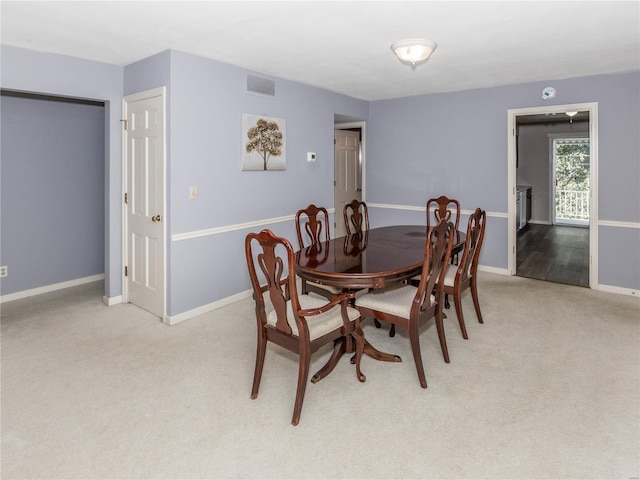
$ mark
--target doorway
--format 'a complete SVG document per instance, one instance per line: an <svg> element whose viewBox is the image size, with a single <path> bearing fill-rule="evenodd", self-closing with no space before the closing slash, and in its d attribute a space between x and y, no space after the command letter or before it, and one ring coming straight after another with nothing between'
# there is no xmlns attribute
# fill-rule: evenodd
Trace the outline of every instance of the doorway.
<svg viewBox="0 0 640 480"><path fill-rule="evenodd" d="M508 110L508 187L509 201L508 225L509 247L508 268L511 274L576 285L594 287L597 283L597 228L588 228L597 225L597 103L588 103ZM518 200L525 198L520 194L525 190L529 191L531 218L526 222L516 222ZM522 135L527 129L530 135ZM562 160L558 154L566 155ZM574 162L578 157L582 163Z"/></svg>
<svg viewBox="0 0 640 480"><path fill-rule="evenodd" d="M2 169L1 180L2 202L2 260L3 270L1 302L6 302L86 283L105 280L105 235L108 230L108 221L105 211L105 197L106 193L105 166L107 162L105 125L108 125L108 106L101 100L65 97L51 94L1 89L2 99Z"/></svg>
<svg viewBox="0 0 640 480"><path fill-rule="evenodd" d="M365 162L364 147L365 127L364 122L353 122L349 123L335 124L334 133L334 236L338 237L346 235L346 230L343 219L343 213L344 205L354 199L364 202L364 166Z"/></svg>

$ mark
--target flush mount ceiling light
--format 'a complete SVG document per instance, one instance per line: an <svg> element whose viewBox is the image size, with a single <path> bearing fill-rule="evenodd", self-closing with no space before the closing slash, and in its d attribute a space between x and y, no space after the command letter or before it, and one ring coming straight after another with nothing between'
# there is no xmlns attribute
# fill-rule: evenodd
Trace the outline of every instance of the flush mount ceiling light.
<svg viewBox="0 0 640 480"><path fill-rule="evenodd" d="M402 62L410 65L415 68L416 65L427 61L430 56L437 47L437 43L424 39L407 39L395 43L390 46L392 50Z"/></svg>
<svg viewBox="0 0 640 480"><path fill-rule="evenodd" d="M573 117L579 113L576 111L568 111L564 113L570 117L570 123L574 122L573 121Z"/></svg>

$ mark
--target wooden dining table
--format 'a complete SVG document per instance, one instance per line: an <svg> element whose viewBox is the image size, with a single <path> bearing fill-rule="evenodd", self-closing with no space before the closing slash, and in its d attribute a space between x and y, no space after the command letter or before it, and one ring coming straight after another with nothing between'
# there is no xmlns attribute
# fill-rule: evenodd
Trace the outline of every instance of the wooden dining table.
<svg viewBox="0 0 640 480"><path fill-rule="evenodd" d="M399 225L375 228L362 232L317 243L296 252L296 273L305 280L341 288L345 291L382 288L411 278L420 274L423 266L427 230L425 225ZM355 351L351 337L343 338L336 341L331 357L325 366L313 376L311 381L315 383L331 372L342 355ZM373 358L383 361L400 362L401 358L397 355L381 352L365 340L365 353ZM460 252L464 246L465 236L464 232L456 231L451 255Z"/></svg>

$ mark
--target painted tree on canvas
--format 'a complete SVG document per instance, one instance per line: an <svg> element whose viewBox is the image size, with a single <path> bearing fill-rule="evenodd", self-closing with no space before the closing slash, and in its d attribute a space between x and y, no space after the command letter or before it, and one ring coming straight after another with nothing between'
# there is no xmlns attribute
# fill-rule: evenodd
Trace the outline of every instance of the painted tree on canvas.
<svg viewBox="0 0 640 480"><path fill-rule="evenodd" d="M247 133L248 139L246 150L249 154L255 151L263 158L263 169L267 171L268 162L271 156L279 156L282 152L282 142L283 136L277 123L268 121L264 119L259 119L254 127L250 128Z"/></svg>

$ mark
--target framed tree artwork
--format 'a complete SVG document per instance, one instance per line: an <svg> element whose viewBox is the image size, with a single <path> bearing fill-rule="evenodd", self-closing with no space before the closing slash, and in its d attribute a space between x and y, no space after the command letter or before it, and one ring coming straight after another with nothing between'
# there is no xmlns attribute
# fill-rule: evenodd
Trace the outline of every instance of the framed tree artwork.
<svg viewBox="0 0 640 480"><path fill-rule="evenodd" d="M284 119L251 114L243 114L242 123L243 146L242 163L242 170L256 170L261 171L286 169L286 144L285 140L286 124Z"/></svg>

